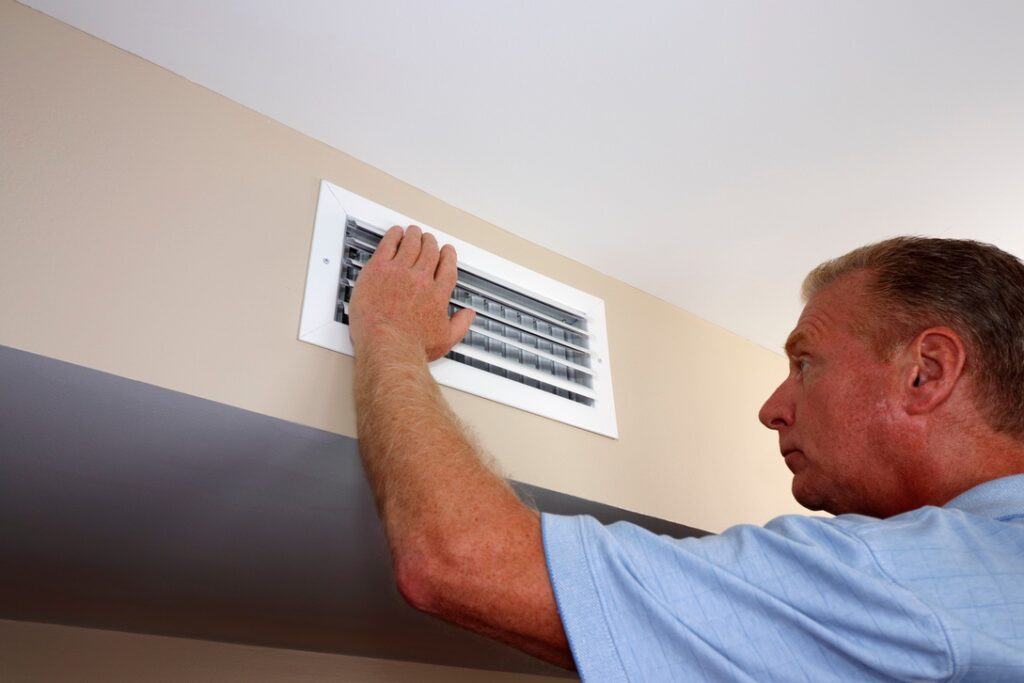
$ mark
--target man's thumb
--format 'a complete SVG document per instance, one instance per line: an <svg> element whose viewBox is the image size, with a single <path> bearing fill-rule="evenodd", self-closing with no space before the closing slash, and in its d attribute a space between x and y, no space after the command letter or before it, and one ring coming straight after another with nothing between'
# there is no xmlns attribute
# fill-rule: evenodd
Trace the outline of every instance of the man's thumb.
<svg viewBox="0 0 1024 683"><path fill-rule="evenodd" d="M466 335L476 315L476 311L468 308L465 308L458 311L451 317L449 331L450 331L449 348L453 347L456 344Z"/></svg>

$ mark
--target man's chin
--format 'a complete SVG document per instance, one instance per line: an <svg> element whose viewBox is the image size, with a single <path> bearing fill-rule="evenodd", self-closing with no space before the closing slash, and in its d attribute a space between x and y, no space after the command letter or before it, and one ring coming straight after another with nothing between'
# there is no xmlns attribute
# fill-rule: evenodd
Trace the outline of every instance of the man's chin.
<svg viewBox="0 0 1024 683"><path fill-rule="evenodd" d="M801 475L794 475L791 487L791 493L795 500L803 507L811 511L822 511L827 509L827 500L819 492L815 491L806 485Z"/></svg>

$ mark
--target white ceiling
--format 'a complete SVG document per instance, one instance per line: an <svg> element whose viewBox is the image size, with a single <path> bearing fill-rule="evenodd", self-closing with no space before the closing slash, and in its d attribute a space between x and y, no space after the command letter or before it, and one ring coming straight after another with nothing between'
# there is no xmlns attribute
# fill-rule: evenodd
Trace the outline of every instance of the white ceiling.
<svg viewBox="0 0 1024 683"><path fill-rule="evenodd" d="M982 239L1024 256L1024 3L1017 0L754 1L736 0L613 2L606 0L483 2L479 0L304 0L285 3L268 0L28 0L28 4L304 132L480 217L640 288L776 351L799 313L798 287L804 273L820 261L866 242L905 232Z"/></svg>

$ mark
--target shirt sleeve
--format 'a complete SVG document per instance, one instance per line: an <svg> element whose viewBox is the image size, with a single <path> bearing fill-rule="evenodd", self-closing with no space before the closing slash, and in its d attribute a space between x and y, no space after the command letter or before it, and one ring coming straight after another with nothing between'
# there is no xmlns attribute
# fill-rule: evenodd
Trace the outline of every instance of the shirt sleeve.
<svg viewBox="0 0 1024 683"><path fill-rule="evenodd" d="M544 547L554 592L578 670L585 681L826 681L948 680L954 669L948 639L936 615L910 592L892 581L879 567L867 545L836 520L797 516L780 517L764 527L739 525L718 536L678 540L656 535L626 522L603 526L591 517L543 516Z"/></svg>

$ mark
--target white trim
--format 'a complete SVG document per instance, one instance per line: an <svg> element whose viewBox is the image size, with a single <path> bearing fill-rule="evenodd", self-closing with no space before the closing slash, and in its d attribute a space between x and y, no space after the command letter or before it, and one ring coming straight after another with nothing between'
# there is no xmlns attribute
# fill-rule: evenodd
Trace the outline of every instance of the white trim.
<svg viewBox="0 0 1024 683"><path fill-rule="evenodd" d="M299 333L299 340L354 355L347 325L335 321L345 224L348 216L383 230L391 226L416 224L435 235L442 244L449 243L457 249L461 268L555 306L587 318L592 365L594 405L588 406L443 358L431 364L431 372L439 383L610 437L618 438L608 350L604 302L598 298L516 264L323 180L320 189Z"/></svg>

